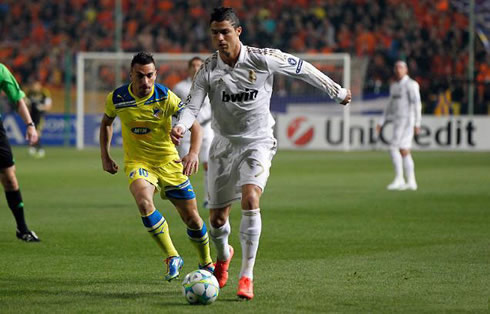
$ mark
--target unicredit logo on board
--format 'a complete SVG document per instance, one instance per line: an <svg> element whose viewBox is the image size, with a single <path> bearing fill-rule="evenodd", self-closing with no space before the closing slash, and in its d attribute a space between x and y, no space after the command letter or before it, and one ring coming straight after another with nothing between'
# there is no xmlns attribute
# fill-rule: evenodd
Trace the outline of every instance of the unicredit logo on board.
<svg viewBox="0 0 490 314"><path fill-rule="evenodd" d="M419 135L414 136L414 142L421 147L428 147L432 145L441 147L460 146L458 145L476 146L475 136L476 128L472 120L463 121L457 119L447 122L439 127L432 127L422 124ZM386 134L385 129L391 125L387 123L378 136L376 132L376 120L370 118L368 126L364 125L357 125L353 122L349 128L349 143L359 143L362 145L376 144L378 141L384 144L389 144L392 136ZM327 119L325 123L325 139L328 144L334 146L343 144L344 140L344 135L342 131L344 127L344 122L337 120L335 122L331 119Z"/></svg>

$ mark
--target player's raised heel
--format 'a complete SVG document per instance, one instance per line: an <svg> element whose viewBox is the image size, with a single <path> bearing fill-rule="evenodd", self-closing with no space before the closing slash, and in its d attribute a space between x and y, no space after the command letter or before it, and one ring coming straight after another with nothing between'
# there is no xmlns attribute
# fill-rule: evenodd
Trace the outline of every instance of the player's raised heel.
<svg viewBox="0 0 490 314"><path fill-rule="evenodd" d="M183 259L179 256L174 256L166 259L165 262L167 265L167 273L165 277L165 280L170 282L174 279L178 278L181 270L184 264L184 263Z"/></svg>
<svg viewBox="0 0 490 314"><path fill-rule="evenodd" d="M34 231L28 231L24 233L21 233L18 229L16 232L16 237L21 240L27 242L40 242L40 240L39 238Z"/></svg>
<svg viewBox="0 0 490 314"><path fill-rule="evenodd" d="M243 276L244 277L241 277L238 284L238 288L237 295L238 297L243 299L250 300L254 297L253 288L253 280L247 277Z"/></svg>
<svg viewBox="0 0 490 314"><path fill-rule="evenodd" d="M215 266L214 274L218 281L220 289L221 288L222 288L226 285L229 276L228 271L231 260L234 254L234 250L232 246L230 245L229 244L229 249L230 255L228 259L229 260L223 261L217 260Z"/></svg>
<svg viewBox="0 0 490 314"><path fill-rule="evenodd" d="M211 274L214 274L215 269L215 265L214 263L210 263L206 265L203 266L201 265L198 266L199 270L200 269L209 271Z"/></svg>

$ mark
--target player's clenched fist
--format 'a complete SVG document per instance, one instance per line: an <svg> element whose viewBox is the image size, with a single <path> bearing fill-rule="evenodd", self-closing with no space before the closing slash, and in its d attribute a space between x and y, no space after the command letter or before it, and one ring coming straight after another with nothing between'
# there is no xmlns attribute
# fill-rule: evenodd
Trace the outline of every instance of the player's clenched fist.
<svg viewBox="0 0 490 314"><path fill-rule="evenodd" d="M171 139L174 144L175 145L179 145L181 140L182 139L184 135L184 131L185 131L183 127L179 125L176 125L176 126L172 128L170 135Z"/></svg>
<svg viewBox="0 0 490 314"><path fill-rule="evenodd" d="M105 158L102 160L103 166L103 170L112 174L114 174L118 172L119 167L115 161L110 158Z"/></svg>
<svg viewBox="0 0 490 314"><path fill-rule="evenodd" d="M344 105L346 105L350 103L352 98L351 91L350 89L347 89L347 94L343 101L339 104Z"/></svg>

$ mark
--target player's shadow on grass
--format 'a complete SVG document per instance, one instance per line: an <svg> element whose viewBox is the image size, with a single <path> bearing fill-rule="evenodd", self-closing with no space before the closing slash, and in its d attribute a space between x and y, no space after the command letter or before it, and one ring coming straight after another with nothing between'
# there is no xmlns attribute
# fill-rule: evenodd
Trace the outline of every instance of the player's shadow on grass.
<svg viewBox="0 0 490 314"><path fill-rule="evenodd" d="M13 276L7 279L0 279L0 291L4 295L10 294L14 295L23 294L46 296L53 295L71 297L73 296L80 297L86 296L91 298L120 299L155 298L153 297L164 298L174 298L182 295L178 285L174 285L166 287L150 282L147 283L143 281L137 282L125 280L93 280L84 280L76 279L72 280L49 278L20 278ZM151 290L149 291L135 291L137 290ZM118 289L125 291L114 291ZM27 284L19 284L23 282ZM97 291L95 289L104 291Z"/></svg>

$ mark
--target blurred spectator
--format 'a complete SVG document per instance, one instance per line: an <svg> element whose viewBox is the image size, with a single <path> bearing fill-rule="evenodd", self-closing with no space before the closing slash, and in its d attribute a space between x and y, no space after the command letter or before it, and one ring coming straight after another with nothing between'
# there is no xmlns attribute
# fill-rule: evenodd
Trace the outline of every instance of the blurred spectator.
<svg viewBox="0 0 490 314"><path fill-rule="evenodd" d="M38 137L37 142L30 145L29 154L35 157L42 158L45 156L45 151L41 143L42 130L44 125L45 120L44 116L46 112L50 110L52 106L52 100L50 91L47 88L43 87L39 80L34 80L31 84L26 94L29 111L33 122L38 133Z"/></svg>
<svg viewBox="0 0 490 314"><path fill-rule="evenodd" d="M467 17L453 6L453 0L380 0L376 1L358 0L318 0L314 1L284 0L272 1L244 0L208 1L203 0L147 1L143 7L137 0L121 0L123 16L122 50L131 52L146 50L161 52L205 52L210 50L207 31L209 14L213 7L221 5L248 8L240 11L240 19L245 29L243 40L253 46L269 46L296 53L307 52L347 52L354 56L368 57L370 61L364 93L382 93L388 90L394 61L400 59L406 60L412 74L420 84L423 99L437 98L439 85L451 78L451 85L464 91L466 98L468 48ZM29 81L31 77L39 77L43 84L58 87L63 83L64 58L66 53L73 54L79 51L115 51L115 19L114 0L69 0L63 1L39 0L34 3L27 0L4 0L0 9L0 59L9 65L21 81ZM480 109L486 112L489 90L488 53L477 39L476 100ZM74 79L75 71L73 67L72 74Z"/></svg>

